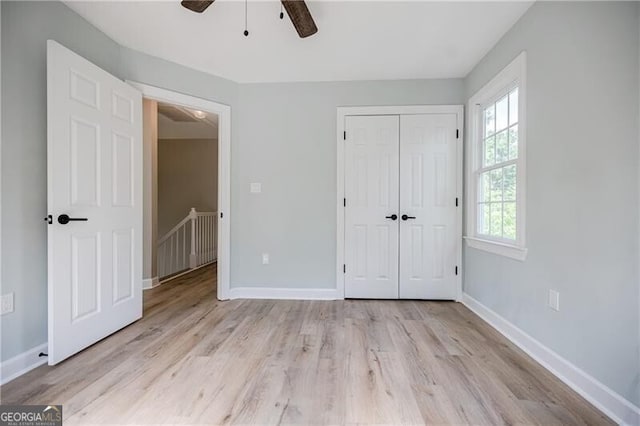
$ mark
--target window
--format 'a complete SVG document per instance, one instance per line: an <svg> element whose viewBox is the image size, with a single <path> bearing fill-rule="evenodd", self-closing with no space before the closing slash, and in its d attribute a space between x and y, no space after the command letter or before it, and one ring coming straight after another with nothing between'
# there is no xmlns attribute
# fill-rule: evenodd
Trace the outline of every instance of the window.
<svg viewBox="0 0 640 426"><path fill-rule="evenodd" d="M469 246L521 260L525 258L525 188L525 69L526 59L524 51L469 101L470 152L468 192L469 196L468 233L466 239Z"/></svg>

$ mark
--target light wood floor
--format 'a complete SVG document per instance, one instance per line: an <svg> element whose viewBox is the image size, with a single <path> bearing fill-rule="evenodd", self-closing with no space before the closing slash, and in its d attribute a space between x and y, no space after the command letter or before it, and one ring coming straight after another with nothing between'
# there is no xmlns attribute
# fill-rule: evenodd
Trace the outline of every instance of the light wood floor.
<svg viewBox="0 0 640 426"><path fill-rule="evenodd" d="M145 318L55 367L42 366L0 388L2 403L64 404L65 424L489 424L608 424L612 422L460 304L445 302L388 301L215 301L215 268L210 266L145 293Z"/></svg>

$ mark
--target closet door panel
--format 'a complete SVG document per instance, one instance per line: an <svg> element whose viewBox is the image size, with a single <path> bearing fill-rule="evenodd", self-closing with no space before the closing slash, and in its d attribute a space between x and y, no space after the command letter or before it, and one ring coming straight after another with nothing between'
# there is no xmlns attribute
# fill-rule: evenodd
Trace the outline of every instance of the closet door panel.
<svg viewBox="0 0 640 426"><path fill-rule="evenodd" d="M456 216L456 183L457 171L456 114L425 114L423 115L404 115L400 117L400 206L399 297L407 299L455 299L456 295L455 267L457 255Z"/></svg>
<svg viewBox="0 0 640 426"><path fill-rule="evenodd" d="M398 298L398 221L387 217L398 213L399 197L399 116L350 116L346 118L345 163L345 193L346 197L345 222L345 298L376 298L393 299Z"/></svg>

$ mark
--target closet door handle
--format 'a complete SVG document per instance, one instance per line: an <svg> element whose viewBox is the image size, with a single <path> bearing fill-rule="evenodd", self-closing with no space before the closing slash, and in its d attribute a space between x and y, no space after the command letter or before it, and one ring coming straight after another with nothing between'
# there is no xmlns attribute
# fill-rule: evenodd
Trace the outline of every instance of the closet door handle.
<svg viewBox="0 0 640 426"><path fill-rule="evenodd" d="M391 214L393 215L387 216L384 218L390 219L394 221L397 220L398 216L395 214Z"/></svg>
<svg viewBox="0 0 640 426"><path fill-rule="evenodd" d="M409 216L405 214L404 213L401 217L402 220L405 221L409 219L416 219L416 217L414 216Z"/></svg>

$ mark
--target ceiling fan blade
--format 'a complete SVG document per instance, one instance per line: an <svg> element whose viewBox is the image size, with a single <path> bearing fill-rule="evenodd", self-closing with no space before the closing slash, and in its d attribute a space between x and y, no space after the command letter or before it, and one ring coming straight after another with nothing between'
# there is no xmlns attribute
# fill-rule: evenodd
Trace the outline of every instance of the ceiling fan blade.
<svg viewBox="0 0 640 426"><path fill-rule="evenodd" d="M181 3L182 6L194 12L201 13L205 11L215 0L182 0Z"/></svg>
<svg viewBox="0 0 640 426"><path fill-rule="evenodd" d="M305 0L281 0L281 1L295 28L301 38L304 38L315 34L318 30L314 21L304 1Z"/></svg>

